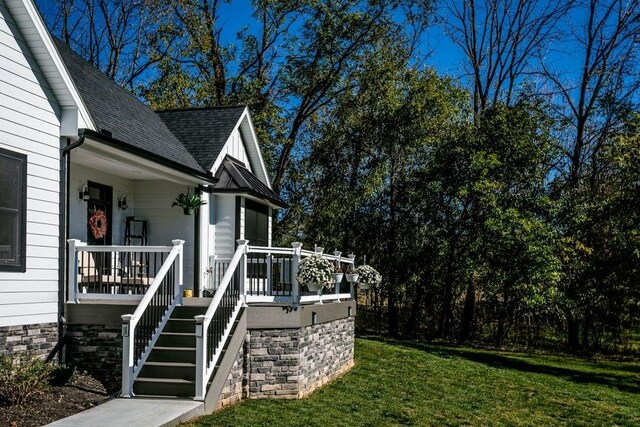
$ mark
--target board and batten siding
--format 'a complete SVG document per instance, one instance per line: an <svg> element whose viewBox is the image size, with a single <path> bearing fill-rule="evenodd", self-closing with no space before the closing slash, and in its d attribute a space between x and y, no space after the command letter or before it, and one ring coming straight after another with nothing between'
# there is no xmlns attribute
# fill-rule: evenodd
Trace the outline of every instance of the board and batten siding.
<svg viewBox="0 0 640 427"><path fill-rule="evenodd" d="M212 197L214 201L212 210L215 211L215 216L212 218L214 231L214 251L211 255L217 255L219 259L230 259L233 255L236 246L235 242L236 238L235 232L236 226L236 195L216 195Z"/></svg>
<svg viewBox="0 0 640 427"><path fill-rule="evenodd" d="M69 201L69 234L70 238L87 242L88 237L87 214L87 202L79 199L78 194L81 187L89 181L112 187L113 193L112 208L112 216L107 226L111 228L113 245L120 245L124 244L126 217L134 215L135 209L135 190L134 181L127 179L92 168L73 163L73 152L71 152L72 163L70 168ZM117 199L120 194L127 194L128 209L122 210L117 208Z"/></svg>
<svg viewBox="0 0 640 427"><path fill-rule="evenodd" d="M221 164L225 156L228 155L242 162L246 168L253 172L246 149L243 138L239 129L235 129L227 141L217 158L212 167L212 171L215 175L217 169Z"/></svg>
<svg viewBox="0 0 640 427"><path fill-rule="evenodd" d="M54 322L58 320L59 211L60 147L60 109L54 97L7 8L4 0L0 0L0 147L27 155L27 210L26 241L26 272L0 272L0 327Z"/></svg>
<svg viewBox="0 0 640 427"><path fill-rule="evenodd" d="M179 193L186 193L187 186L159 180L143 180L134 182L135 186L135 218L148 221L148 245L154 245L171 246L174 239L180 239L185 241L184 248L184 289L193 289L195 222L195 215L185 215L180 207L171 207L171 203Z"/></svg>

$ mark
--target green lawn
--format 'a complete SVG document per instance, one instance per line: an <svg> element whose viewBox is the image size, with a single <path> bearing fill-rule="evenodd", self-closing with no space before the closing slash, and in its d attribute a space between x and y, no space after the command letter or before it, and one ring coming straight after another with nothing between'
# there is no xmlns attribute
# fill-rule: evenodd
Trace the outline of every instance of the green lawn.
<svg viewBox="0 0 640 427"><path fill-rule="evenodd" d="M305 399L294 401L250 400L215 414L197 419L192 426L367 426L408 425L584 425L594 426L615 425L640 426L640 363L594 360L552 355L533 355L399 341L381 341L359 338L356 342L356 366L349 373Z"/></svg>

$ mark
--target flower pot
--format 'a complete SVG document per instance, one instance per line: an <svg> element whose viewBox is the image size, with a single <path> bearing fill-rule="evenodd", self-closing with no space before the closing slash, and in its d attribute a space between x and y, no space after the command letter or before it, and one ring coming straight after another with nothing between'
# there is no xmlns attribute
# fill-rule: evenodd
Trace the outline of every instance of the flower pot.
<svg viewBox="0 0 640 427"><path fill-rule="evenodd" d="M344 274L342 273L332 273L333 278L336 285L338 285L342 282Z"/></svg>
<svg viewBox="0 0 640 427"><path fill-rule="evenodd" d="M346 276L346 278L349 283L353 283L357 282L359 275L360 274L354 273L347 273Z"/></svg>
<svg viewBox="0 0 640 427"><path fill-rule="evenodd" d="M359 283L358 286L359 289L362 290L368 290L370 289L370 285L369 284Z"/></svg>
<svg viewBox="0 0 640 427"><path fill-rule="evenodd" d="M305 283L310 292L317 292L317 291L322 289L324 285L320 285L315 282L307 282L309 283Z"/></svg>
<svg viewBox="0 0 640 427"><path fill-rule="evenodd" d="M193 211L193 209L191 208L183 208L183 211L185 215L192 215Z"/></svg>

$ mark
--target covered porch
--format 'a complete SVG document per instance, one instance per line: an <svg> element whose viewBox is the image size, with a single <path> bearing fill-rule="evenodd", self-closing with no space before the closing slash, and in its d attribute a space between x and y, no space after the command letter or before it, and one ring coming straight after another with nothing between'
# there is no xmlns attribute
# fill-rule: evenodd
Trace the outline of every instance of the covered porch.
<svg viewBox="0 0 640 427"><path fill-rule="evenodd" d="M73 295L93 298L97 295L142 295L148 288L171 250L173 240L183 240L184 289L198 288L194 273L197 269L204 270L207 264L206 247L201 262L197 260L196 242L206 245L206 239L201 239L200 234L209 224L209 194L198 190L213 182L167 166L157 161L87 137L83 144L71 152L68 167L68 238L77 241L78 247L75 272L69 281L78 283ZM185 215L182 209L170 207L177 194L188 192L200 192L200 197L207 202L196 215ZM103 214L99 221L92 219L99 211Z"/></svg>

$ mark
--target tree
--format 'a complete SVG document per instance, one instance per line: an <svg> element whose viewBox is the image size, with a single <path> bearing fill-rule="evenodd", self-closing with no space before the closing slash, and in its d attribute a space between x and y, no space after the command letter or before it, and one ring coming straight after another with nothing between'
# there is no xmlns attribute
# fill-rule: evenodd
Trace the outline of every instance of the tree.
<svg viewBox="0 0 640 427"><path fill-rule="evenodd" d="M131 89L141 76L162 58L161 54L150 55L147 46L147 39L157 30L156 21L157 6L151 1L145 0L126 1L122 0L58 0L51 2L39 0L38 4L44 12L45 19L52 33L111 78L120 84Z"/></svg>
<svg viewBox="0 0 640 427"><path fill-rule="evenodd" d="M562 145L563 153L557 172L558 178L554 181L555 196L561 203L558 221L569 251L575 252L576 256L566 258L565 269L566 282L565 287L568 343L571 348L579 348L579 328L582 323L583 344L588 344L591 303L584 299L593 287L591 257L593 253L592 242L597 241L603 230L593 227L589 215L591 207L598 204L602 186L607 184L607 175L602 173L611 167L603 153L619 140L613 137L627 120L636 103L640 87L638 76L637 41L640 36L639 1L616 0L608 2L590 0L579 3L570 24L569 41L565 44L571 47L573 56L578 58L579 72L573 73L555 71L543 61L544 76L548 78L560 99L556 110L567 126Z"/></svg>
<svg viewBox="0 0 640 427"><path fill-rule="evenodd" d="M446 31L454 43L462 49L465 57L464 67L472 89L474 113L478 114L499 101L510 106L524 78L540 70L535 61L535 54L541 49L545 49L548 43L557 38L557 24L570 10L572 1L556 0L551 1L509 0L450 0L445 3L446 15L443 19Z"/></svg>

